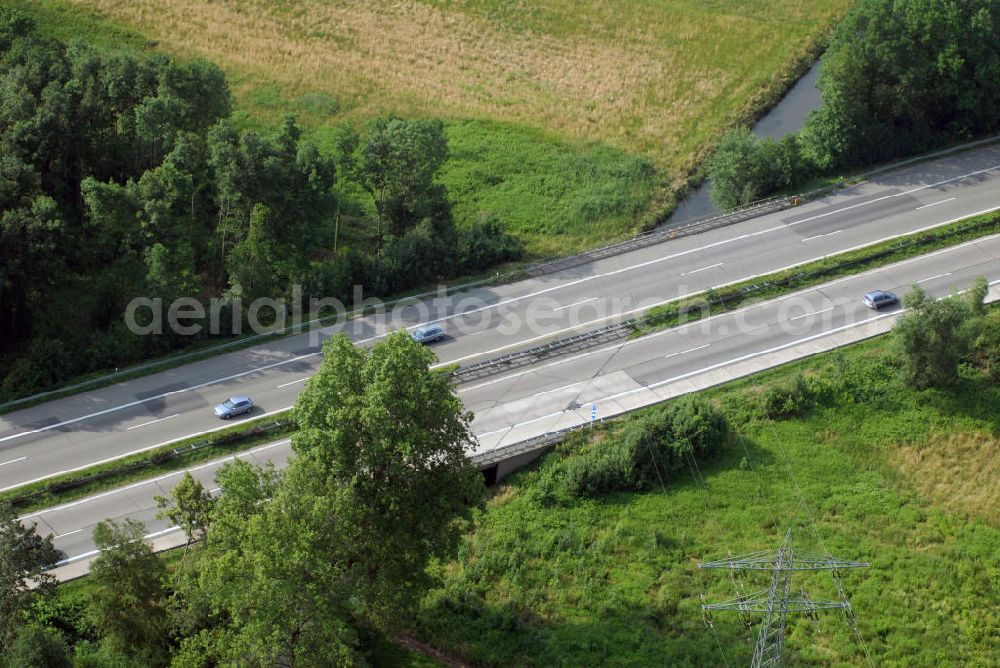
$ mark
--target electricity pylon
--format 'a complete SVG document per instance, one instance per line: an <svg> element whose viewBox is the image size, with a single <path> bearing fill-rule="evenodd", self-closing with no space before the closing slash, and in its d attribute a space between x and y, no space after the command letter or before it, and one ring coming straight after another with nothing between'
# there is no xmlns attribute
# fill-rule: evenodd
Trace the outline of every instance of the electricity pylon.
<svg viewBox="0 0 1000 668"><path fill-rule="evenodd" d="M857 633L856 623L848 601L839 580L838 571L842 569L868 567L868 563L843 560L829 556L793 550L792 531L790 527L780 548L698 564L701 569L727 569L733 571L762 571L771 573L771 583L768 589L741 595L734 599L720 603L701 605L704 611L733 611L745 616L751 613L762 614L762 622L757 636L751 667L782 666L782 649L787 614L800 612L813 613L824 610L844 609L853 630ZM813 601L803 592L795 597L791 593L791 581L794 571L830 570L840 596L839 601Z"/></svg>

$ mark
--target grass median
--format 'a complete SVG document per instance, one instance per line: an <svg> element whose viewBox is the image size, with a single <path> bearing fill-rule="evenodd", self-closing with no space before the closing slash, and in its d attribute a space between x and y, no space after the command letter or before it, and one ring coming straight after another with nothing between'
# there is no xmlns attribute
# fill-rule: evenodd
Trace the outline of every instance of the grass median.
<svg viewBox="0 0 1000 668"><path fill-rule="evenodd" d="M638 321L632 336L637 337L738 308L748 303L776 297L843 276L886 265L960 243L1000 232L1000 213L993 212L837 255L717 290L712 290L652 309ZM245 450L292 433L291 410L239 424L211 434L194 436L153 450L28 485L0 494L0 502L9 502L21 513L67 502L111 488L177 470L224 455ZM437 369L446 375L457 369L458 365L452 364ZM272 428L263 429L264 425L282 423Z"/></svg>
<svg viewBox="0 0 1000 668"><path fill-rule="evenodd" d="M22 514L65 503L133 482L149 479L157 475L179 471L194 465L228 455L245 451L257 446L286 437L296 429L290 410L244 422L215 432L193 436L151 450L22 486L0 494L0 502L10 503L16 511Z"/></svg>

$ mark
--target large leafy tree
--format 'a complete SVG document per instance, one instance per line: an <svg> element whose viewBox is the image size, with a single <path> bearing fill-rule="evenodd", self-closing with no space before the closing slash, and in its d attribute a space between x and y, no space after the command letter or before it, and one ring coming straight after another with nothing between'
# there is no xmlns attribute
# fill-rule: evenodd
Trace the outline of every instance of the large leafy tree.
<svg viewBox="0 0 1000 668"><path fill-rule="evenodd" d="M145 529L143 523L127 518L123 524L107 519L94 528L93 539L100 553L91 564L91 577L96 585L92 598L95 619L104 639L112 649L136 656L155 657L165 646L167 629L163 580L166 572L164 564L144 539Z"/></svg>
<svg viewBox="0 0 1000 668"><path fill-rule="evenodd" d="M996 0L861 0L838 27L823 60L819 85L823 96L822 106L808 121L806 131L807 146L823 167L856 166L919 152L941 142L996 131L1000 126L1000 2Z"/></svg>
<svg viewBox="0 0 1000 668"><path fill-rule="evenodd" d="M465 455L472 442L468 429L469 418L445 378L428 370L433 354L400 332L365 352L339 336L324 346L324 363L298 401L295 414L301 428L292 441L296 455L281 477L241 462L225 469L218 478L222 493L212 515L207 548L197 576L186 581L182 595L193 605L204 604L218 613L202 632L183 642L184 655L207 654L222 662L255 657L262 665L280 661L297 666L348 665L356 660L359 627L385 624L414 603L428 583L426 568L429 558L446 555L455 548L465 521L483 493L482 479Z"/></svg>
<svg viewBox="0 0 1000 668"><path fill-rule="evenodd" d="M399 237L422 220L429 218L441 231L451 224L450 211L443 188L435 182L435 176L448 156L448 143L441 120L409 120L393 117L381 117L372 121L358 145L354 175L373 198L377 218L376 236L379 247L386 231ZM344 142L341 150L353 150L353 145L349 142Z"/></svg>
<svg viewBox="0 0 1000 668"><path fill-rule="evenodd" d="M469 429L471 414L465 411L445 376L428 371L435 357L427 348L414 342L406 332L399 332L378 343L369 353L356 347L343 336L334 337L324 347L324 364L299 398L294 412L300 429L293 437L293 447L298 456L297 468L309 471L302 484L311 481L314 494L338 497L342 526L349 527L354 563L364 564L360 591L373 617L408 605L414 593L427 584L424 566L428 558L445 554L457 544L461 522L482 494L483 480L466 456L474 441Z"/></svg>
<svg viewBox="0 0 1000 668"><path fill-rule="evenodd" d="M208 259L212 236L209 225L215 221L205 145L206 131L230 110L229 93L221 69L204 61L176 63L161 55L145 59L99 54L81 45L69 46L40 36L32 21L7 8L0 8L0 323L0 354L19 358L3 371L0 392L13 393L120 360L125 346L110 341L126 301L150 288L157 295L197 294L200 265ZM45 358L53 349L69 350L66 362ZM167 272L180 277L169 285L161 284Z"/></svg>
<svg viewBox="0 0 1000 668"><path fill-rule="evenodd" d="M211 131L210 143L212 174L217 185L218 239L220 258L227 259L234 253L244 253L238 246L251 235L255 209L263 206L267 216L259 221L263 227L255 233L258 239L269 238L275 257L288 258L278 266L264 266L259 269L276 275L275 281L288 280L295 270L294 265L305 266L311 252L332 242L334 199L332 191L335 173L332 161L320 156L314 146L300 141L301 131L289 116L279 132L269 140L250 130L239 136L229 125L221 124Z"/></svg>
<svg viewBox="0 0 1000 668"><path fill-rule="evenodd" d="M52 544L51 536L44 538L38 535L35 526L25 526L17 517L8 504L0 507L0 589L0 649L7 650L18 635L20 629L27 621L27 611L37 597L51 595L56 580L46 571L54 566L59 557Z"/></svg>

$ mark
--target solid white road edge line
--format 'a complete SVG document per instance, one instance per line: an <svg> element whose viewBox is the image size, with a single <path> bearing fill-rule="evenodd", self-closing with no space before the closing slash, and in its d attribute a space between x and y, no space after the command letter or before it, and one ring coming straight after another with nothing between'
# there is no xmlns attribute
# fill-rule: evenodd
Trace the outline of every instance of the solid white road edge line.
<svg viewBox="0 0 1000 668"><path fill-rule="evenodd" d="M144 480L84 498L30 513L19 517L20 521L36 518L48 513L56 512L87 503L116 494L126 492L150 484L155 484L172 477L199 470L241 457L247 457L272 448L289 443L291 439L284 439L243 452L239 452L185 469L168 473L154 478Z"/></svg>

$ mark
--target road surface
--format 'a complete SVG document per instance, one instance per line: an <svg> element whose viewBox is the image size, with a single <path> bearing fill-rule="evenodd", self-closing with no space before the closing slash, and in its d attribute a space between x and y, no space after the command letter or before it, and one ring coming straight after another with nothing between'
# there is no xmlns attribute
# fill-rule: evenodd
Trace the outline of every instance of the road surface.
<svg viewBox="0 0 1000 668"><path fill-rule="evenodd" d="M992 146L913 166L798 207L694 236L686 237L530 280L464 292L434 315L410 305L401 316L404 326L430 320L440 321L448 337L433 347L442 363L467 363L599 326L620 317L636 314L653 305L818 258L1000 207L1000 146ZM288 409L321 360L315 335L293 336L0 416L0 491L144 450L220 427L211 407L231 394L250 394L258 405L253 417ZM358 342L369 343L386 332L372 317L352 322L349 334ZM471 405L482 410L493 399L476 395ZM674 362L697 364L701 356L684 354Z"/></svg>
<svg viewBox="0 0 1000 668"><path fill-rule="evenodd" d="M595 405L601 418L665 399L888 330L903 309L898 306L874 313L861 304L860 295L875 287L905 294L916 283L933 295L944 296L967 287L976 276L985 275L994 285L991 297L1000 297L1000 234L860 274L651 335L545 363L457 389L465 405L476 412L473 427L484 451L589 420ZM38 522L40 531L55 535L55 543L71 564L93 556L92 530L95 524L106 517L144 520L152 538L177 537L177 529L156 518L154 495L166 496L184 472L177 472L22 517L25 522ZM291 453L288 439L238 455L260 464L269 460L282 467ZM229 458L196 466L191 472L211 490L216 469Z"/></svg>

